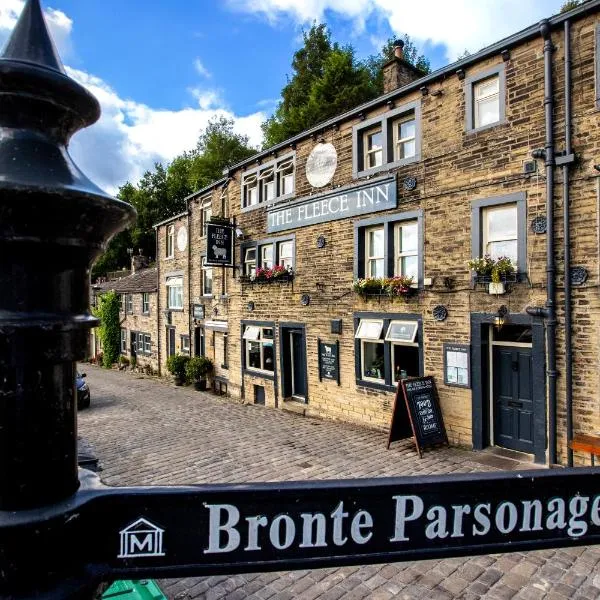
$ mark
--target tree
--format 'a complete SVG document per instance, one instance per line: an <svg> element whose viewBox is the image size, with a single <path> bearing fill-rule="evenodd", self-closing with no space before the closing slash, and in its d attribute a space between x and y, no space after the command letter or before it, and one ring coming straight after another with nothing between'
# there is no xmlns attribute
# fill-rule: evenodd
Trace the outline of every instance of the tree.
<svg viewBox="0 0 600 600"><path fill-rule="evenodd" d="M376 92L366 66L355 59L354 50L350 46L342 47L331 41L331 34L325 25L314 23L308 31L303 32L303 46L294 53L292 64L293 74L282 90L282 99L273 115L262 126L265 139L264 146L269 147L285 140L336 114L338 114L374 97Z"/></svg>
<svg viewBox="0 0 600 600"><path fill-rule="evenodd" d="M350 45L342 47L332 41L330 32L324 24L313 23L309 31L303 33L303 46L294 53L292 64L292 76L282 90L281 100L274 114L263 123L264 146L269 147L285 140L335 115L342 113L383 93L382 66L392 58L395 38L388 40L380 52L362 62L356 59L355 52ZM408 35L404 35L404 59L426 73L430 70L429 60L420 54Z"/></svg>
<svg viewBox="0 0 600 600"><path fill-rule="evenodd" d="M93 311L95 316L100 319L100 325L98 328L98 335L102 343L102 349L103 353L102 366L109 369L117 361L120 355L120 345L121 341L120 334L120 303L118 295L114 291L110 291L100 296L97 308Z"/></svg>
<svg viewBox="0 0 600 600"><path fill-rule="evenodd" d="M566 12L575 8L581 5L585 0L566 0L561 7L559 12L562 13Z"/></svg>

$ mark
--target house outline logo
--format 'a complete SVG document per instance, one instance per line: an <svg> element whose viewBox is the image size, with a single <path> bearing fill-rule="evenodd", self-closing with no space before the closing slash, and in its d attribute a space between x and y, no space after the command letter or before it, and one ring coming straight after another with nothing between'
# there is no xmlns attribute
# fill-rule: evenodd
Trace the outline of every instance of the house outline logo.
<svg viewBox="0 0 600 600"><path fill-rule="evenodd" d="M117 558L144 557L152 557L165 556L162 546L164 530L143 518L138 519L120 531L120 552Z"/></svg>

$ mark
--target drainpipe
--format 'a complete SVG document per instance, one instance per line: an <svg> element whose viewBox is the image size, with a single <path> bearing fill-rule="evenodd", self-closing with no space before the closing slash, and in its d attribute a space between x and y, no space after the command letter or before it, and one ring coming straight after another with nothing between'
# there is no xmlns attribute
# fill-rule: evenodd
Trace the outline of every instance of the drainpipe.
<svg viewBox="0 0 600 600"><path fill-rule="evenodd" d="M554 128L553 110L554 106L553 94L552 57L553 47L551 37L551 29L549 20L545 19L540 22L540 32L544 42L544 98L545 120L545 154L546 188L547 234L547 263L546 267L547 281L547 294L546 307L547 311L546 332L547 356L548 405L549 423L548 459L550 466L556 464L556 425L557 417L556 394L556 381L557 377L556 364L556 298L555 275L556 269L554 253Z"/></svg>
<svg viewBox="0 0 600 600"><path fill-rule="evenodd" d="M567 19L564 23L564 59L565 131L565 155L557 158L556 165L562 165L563 191L563 223L564 253L564 284L565 304L564 308L565 336L565 370L567 449L568 466L573 467L573 452L570 446L573 436L573 392L572 369L572 307L570 269L571 262L570 243L570 212L569 167L574 161L571 143L571 70L570 47L570 24Z"/></svg>

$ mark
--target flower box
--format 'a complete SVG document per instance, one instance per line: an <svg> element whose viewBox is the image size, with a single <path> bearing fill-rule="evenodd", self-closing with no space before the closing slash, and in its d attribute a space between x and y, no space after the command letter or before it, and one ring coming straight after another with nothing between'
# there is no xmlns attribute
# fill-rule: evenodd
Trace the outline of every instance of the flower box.
<svg viewBox="0 0 600 600"><path fill-rule="evenodd" d="M356 293L363 298L393 298L398 297L407 299L418 291L418 286L414 286L412 278L404 277L392 277L390 278L368 278L356 280L353 284L353 288Z"/></svg>
<svg viewBox="0 0 600 600"><path fill-rule="evenodd" d="M259 268L254 276L240 276L240 283L253 284L260 284L258 285L277 283L288 283L293 281L295 273L291 269L287 269L283 267L275 267L271 269L263 269Z"/></svg>

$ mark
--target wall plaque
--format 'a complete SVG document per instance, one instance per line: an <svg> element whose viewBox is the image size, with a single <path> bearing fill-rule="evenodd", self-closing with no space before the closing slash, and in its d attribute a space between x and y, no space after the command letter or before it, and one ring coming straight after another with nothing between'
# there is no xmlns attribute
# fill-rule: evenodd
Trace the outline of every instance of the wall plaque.
<svg viewBox="0 0 600 600"><path fill-rule="evenodd" d="M389 177L378 181L364 184L353 188L345 189L302 200L293 205L282 208L269 210L267 217L267 231L270 233L287 230L340 219L397 208L397 190L395 177Z"/></svg>
<svg viewBox="0 0 600 600"><path fill-rule="evenodd" d="M177 235L177 247L180 252L184 252L187 246L188 238L187 227L183 226L178 229Z"/></svg>
<svg viewBox="0 0 600 600"><path fill-rule="evenodd" d="M210 222L207 225L207 235L206 264L210 266L218 266L233 267L233 226Z"/></svg>
<svg viewBox="0 0 600 600"><path fill-rule="evenodd" d="M457 387L470 388L470 345L459 344L443 343L444 365L444 384Z"/></svg>
<svg viewBox="0 0 600 600"><path fill-rule="evenodd" d="M336 381L339 386L340 384L339 359L339 342L330 343L322 342L319 338L318 343L319 375L319 380L322 381L323 379Z"/></svg>
<svg viewBox="0 0 600 600"><path fill-rule="evenodd" d="M322 187L328 184L332 179L337 167L337 153L334 146L330 143L321 143L314 147L309 156L306 163L306 177L312 187Z"/></svg>

